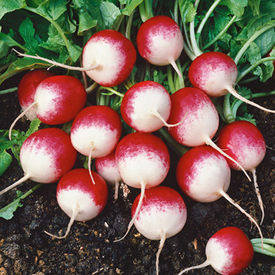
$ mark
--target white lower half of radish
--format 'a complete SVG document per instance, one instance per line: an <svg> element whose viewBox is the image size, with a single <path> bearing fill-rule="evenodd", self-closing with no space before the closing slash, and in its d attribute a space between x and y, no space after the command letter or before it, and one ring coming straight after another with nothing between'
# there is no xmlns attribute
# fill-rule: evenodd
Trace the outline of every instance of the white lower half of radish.
<svg viewBox="0 0 275 275"><path fill-rule="evenodd" d="M90 152L93 158L105 156L113 151L117 142L118 133L117 129L113 130L108 127L98 126L91 127L87 126L80 126L71 133L71 138L72 144L77 151L88 157ZM92 149L92 154L91 151Z"/></svg>
<svg viewBox="0 0 275 275"><path fill-rule="evenodd" d="M90 220L96 217L100 213L102 209L102 205L96 205L96 204L93 198L87 193L83 192L80 190L76 190L68 188L69 189L64 189L59 191L58 193L57 200L60 207L69 217L71 217L75 208L77 208L78 212L75 218L76 221L85 221Z"/></svg>

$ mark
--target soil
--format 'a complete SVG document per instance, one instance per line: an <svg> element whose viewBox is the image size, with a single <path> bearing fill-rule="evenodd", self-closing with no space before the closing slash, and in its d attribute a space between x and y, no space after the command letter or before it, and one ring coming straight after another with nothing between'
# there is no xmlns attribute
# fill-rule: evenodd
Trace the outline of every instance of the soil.
<svg viewBox="0 0 275 275"><path fill-rule="evenodd" d="M128 235L123 241L113 242L117 238L122 237L126 230L130 217L131 204L139 193L137 189L129 188L130 192L127 197L122 184L119 193L119 199L114 203L112 199L114 191L110 186L108 204L102 213L92 221L74 223L67 238L62 240L54 239L44 233L44 229L54 234L63 234L66 229L69 219L58 206L55 196L56 183L42 186L31 195L22 201L23 206L16 211L14 217L8 221L0 218L0 274L36 275L109 274L155 275L155 255L158 248L159 242L146 239L133 227ZM168 176L163 184L174 188L181 193L186 203L188 211L188 217L186 225L180 233L166 240L164 247L160 256L160 274L173 275L178 274L183 268L202 263L205 259L204 251L207 240L218 230L227 226L236 226L243 230L250 239L259 237L257 229L245 216L223 198L213 203L197 203L187 198L178 188L175 179L175 169L178 156L171 150L172 165ZM265 205L266 216L261 228L265 238L274 238L275 208L275 135L274 114L267 114L252 107L248 107L249 111L253 114L269 148L263 161L257 169L258 182L263 201ZM232 183L227 193L254 217L259 220L261 216L253 186L247 179L242 172L232 171ZM0 95L0 129L8 129L13 120L21 112L16 93ZM249 275L255 274L268 275L275 274L275 258L255 253L252 263L242 274ZM15 159L12 164L0 178L1 189L13 183L24 174ZM17 189L25 192L36 184L30 180L0 197L0 207L4 206L15 198ZM254 100L258 103L268 108L275 109L275 95L267 98ZM266 84L252 85L252 90L258 89L270 91L274 89L275 83L271 80ZM189 274L217 274L212 267L190 271ZM16 124L16 129L27 130L29 122L23 119ZM16 85L11 81L4 85Z"/></svg>

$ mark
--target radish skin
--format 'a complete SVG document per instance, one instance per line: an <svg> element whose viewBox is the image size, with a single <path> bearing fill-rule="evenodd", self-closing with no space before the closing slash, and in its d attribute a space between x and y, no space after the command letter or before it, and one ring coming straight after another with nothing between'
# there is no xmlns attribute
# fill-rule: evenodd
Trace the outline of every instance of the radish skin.
<svg viewBox="0 0 275 275"><path fill-rule="evenodd" d="M260 109L267 112L275 113L275 110L271 110L263 107L241 96L234 88L236 84L238 73L237 65L231 57L224 53L220 52L205 52L198 56L193 60L191 64L188 72L188 76L190 81L193 86L202 90L206 93L211 97L219 97L224 95L230 93L235 97L240 100L244 102Z"/></svg>
<svg viewBox="0 0 275 275"><path fill-rule="evenodd" d="M166 239L175 235L183 229L187 219L187 211L185 203L183 199L179 193L173 189L165 186L158 186L145 190L143 203L134 222L135 227L142 235L151 240L160 240L159 248L156 254L156 274L159 274L159 257ZM139 194L134 201L131 214L134 218L141 195Z"/></svg>
<svg viewBox="0 0 275 275"><path fill-rule="evenodd" d="M199 269L211 265L217 273L224 275L236 275L242 273L249 265L252 261L254 256L254 252L253 247L250 241L243 231L236 227L225 227L216 232L208 241L206 245L205 252L207 258L205 262L197 266L190 267L183 270L177 275L182 275L182 274L194 269Z"/></svg>
<svg viewBox="0 0 275 275"><path fill-rule="evenodd" d="M236 121L231 123L224 126L218 134L217 139L217 145L229 155L240 163L244 169L251 172L253 176L254 187L262 214L261 220L260 224L262 224L264 217L264 207L259 188L257 181L256 171L256 167L261 163L265 156L266 152L266 144L263 136L259 129L253 124L247 121ZM239 170L239 167L229 160L228 161L230 167L235 170Z"/></svg>
<svg viewBox="0 0 275 275"><path fill-rule="evenodd" d="M145 190L157 186L164 180L168 173L170 166L170 157L168 149L164 142L159 138L153 134L147 133L136 132L127 135L120 140L116 148L115 155L119 172L124 183L134 188L141 188L141 194L135 215L128 225L127 231L123 237L117 241L123 240L130 230L135 220L143 201Z"/></svg>
<svg viewBox="0 0 275 275"><path fill-rule="evenodd" d="M1 195L25 181L29 179L36 182L43 183L52 183L57 181L67 172L72 168L76 161L77 153L71 144L70 137L67 133L60 129L56 128L45 128L37 131L29 136L24 142L20 150L20 162L25 175L20 179L0 192Z"/></svg>
<svg viewBox="0 0 275 275"><path fill-rule="evenodd" d="M102 177L98 174L96 172L92 171L94 181L97 183L94 185L87 170L83 168L78 169L74 169L65 174L60 180L57 186L56 196L58 204L63 211L70 217L70 221L67 227L66 233L62 236L57 236L45 231L45 233L55 238L62 239L66 238L70 231L72 225L74 221L86 221L91 220L98 216L102 212L106 205L108 197L108 189L106 183Z"/></svg>

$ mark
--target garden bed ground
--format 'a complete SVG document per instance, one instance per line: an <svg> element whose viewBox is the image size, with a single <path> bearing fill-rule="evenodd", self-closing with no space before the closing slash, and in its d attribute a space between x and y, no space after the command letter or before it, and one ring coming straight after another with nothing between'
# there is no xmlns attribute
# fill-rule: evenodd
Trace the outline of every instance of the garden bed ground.
<svg viewBox="0 0 275 275"><path fill-rule="evenodd" d="M52 274L56 275L87 274L136 274L151 275L155 274L155 254L158 248L158 242L148 240L141 236L134 227L124 241L114 243L115 239L122 236L125 232L129 221L132 202L138 194L139 190L131 188L128 197L123 196L123 188L120 188L118 201L114 203L112 199L113 191L110 187L108 204L102 214L94 220L86 222L75 222L68 237L63 240L54 239L45 234L44 230L57 234L64 233L69 219L58 207L55 196L56 184L44 185L29 197L22 201L23 206L17 210L13 219L6 221L0 217L0 274L45 275ZM160 257L160 275L176 275L185 267L202 263L205 259L204 250L207 240L217 231L226 226L236 226L243 230L249 238L259 237L256 227L241 213L223 198L213 203L203 204L191 201L181 193L187 205L188 213L188 220L183 230L175 236L167 240ZM268 147L265 159L257 169L259 186L265 206L266 216L262 226L263 235L268 238L274 238L275 199L275 114L266 114L251 107L250 112L254 114L258 126L265 138ZM261 214L252 185L241 172L232 171L232 181L228 194L244 208L259 220ZM0 129L7 129L20 111L16 92L6 95L0 95ZM275 274L275 259L256 253L250 266L242 273L248 275L259 274L264 275ZM24 173L14 160L12 164L0 178L1 189L9 185L21 177ZM163 184L168 185L179 191L174 176L175 168L178 156L171 151L172 162L171 171ZM15 189L0 197L1 208L16 197ZM257 102L271 109L275 109L275 96L263 99L258 99ZM202 270L197 270L189 274L218 274L209 266ZM16 188L24 192L37 183L28 181ZM22 120L16 124L16 129L27 130L29 121ZM267 84L261 84L260 89L273 90L275 85L274 81Z"/></svg>

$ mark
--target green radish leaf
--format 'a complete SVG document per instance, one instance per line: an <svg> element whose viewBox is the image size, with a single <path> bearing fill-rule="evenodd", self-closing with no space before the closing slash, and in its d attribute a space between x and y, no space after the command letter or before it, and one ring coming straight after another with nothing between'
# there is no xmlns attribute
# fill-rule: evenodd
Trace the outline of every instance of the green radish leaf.
<svg viewBox="0 0 275 275"><path fill-rule="evenodd" d="M0 19L7 13L17 10L21 9L26 6L26 1L24 0L7 0L9 1L4 0L0 0L0 8L1 6L0 13Z"/></svg>
<svg viewBox="0 0 275 275"><path fill-rule="evenodd" d="M0 176L5 172L10 165L12 161L13 158L12 157L9 153L5 150L0 153Z"/></svg>

